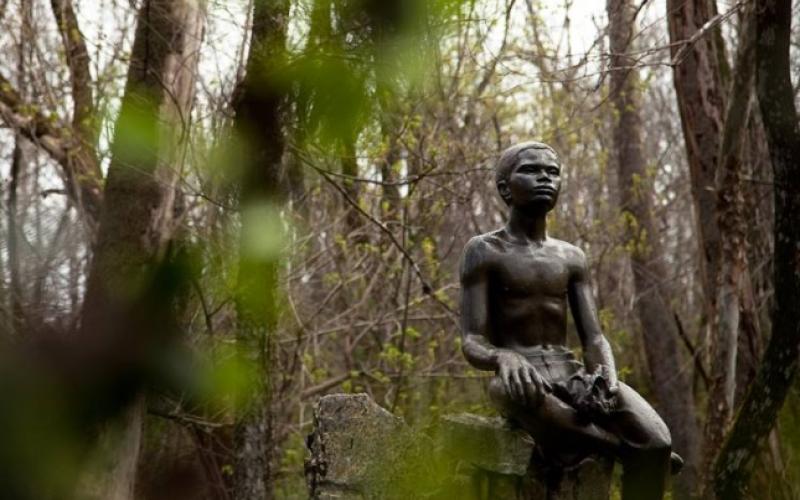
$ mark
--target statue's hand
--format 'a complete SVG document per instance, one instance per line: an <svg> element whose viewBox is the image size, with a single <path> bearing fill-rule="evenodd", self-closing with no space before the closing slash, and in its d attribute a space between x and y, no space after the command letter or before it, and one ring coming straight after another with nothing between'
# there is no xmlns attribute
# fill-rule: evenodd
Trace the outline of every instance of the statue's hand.
<svg viewBox="0 0 800 500"><path fill-rule="evenodd" d="M538 404L545 393L552 390L550 384L544 380L533 365L529 363L525 357L516 352L503 350L498 356L498 374L507 392L513 400L525 405Z"/></svg>
<svg viewBox="0 0 800 500"><path fill-rule="evenodd" d="M608 366L604 365L599 365L600 374L604 377L608 384L608 391L610 396L614 399L616 398L619 392L619 387L617 378L615 373L613 373Z"/></svg>

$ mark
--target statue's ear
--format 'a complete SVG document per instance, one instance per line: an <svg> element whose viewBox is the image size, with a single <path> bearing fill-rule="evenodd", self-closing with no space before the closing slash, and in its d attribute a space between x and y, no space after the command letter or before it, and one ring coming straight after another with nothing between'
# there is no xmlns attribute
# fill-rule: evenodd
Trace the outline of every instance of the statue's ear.
<svg viewBox="0 0 800 500"><path fill-rule="evenodd" d="M497 180L496 184L498 191L501 197L507 204L509 203L511 194L508 185L507 181L503 180Z"/></svg>

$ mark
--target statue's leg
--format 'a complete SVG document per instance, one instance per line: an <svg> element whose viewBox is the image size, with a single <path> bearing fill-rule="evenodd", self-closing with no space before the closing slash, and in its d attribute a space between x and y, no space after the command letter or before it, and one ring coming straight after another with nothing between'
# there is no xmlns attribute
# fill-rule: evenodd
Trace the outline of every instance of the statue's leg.
<svg viewBox="0 0 800 500"><path fill-rule="evenodd" d="M671 449L671 438L668 428L656 411L634 390L625 384L620 382L617 408L612 413L608 421L603 423L603 427L621 438L622 444L618 455L623 465L623 481L622 496L623 500L638 500L663 499L669 468Z"/></svg>
<svg viewBox="0 0 800 500"><path fill-rule="evenodd" d="M612 433L592 423L584 424L579 421L576 410L550 393L545 393L535 402L526 405L514 400L507 392L499 377L494 377L489 385L489 394L492 401L504 415L511 418L533 437L536 442L544 448L555 451L562 450L572 452L580 450L587 452L593 451L616 455L620 447L620 439Z"/></svg>
<svg viewBox="0 0 800 500"><path fill-rule="evenodd" d="M623 500L641 500L662 499L666 487L671 450L671 438L667 426L653 408L635 391L624 383L619 383L618 405L609 417L601 422L584 424L580 422L576 410L550 393L545 393L532 404L524 405L515 400L507 393L501 380L496 376L489 384L489 393L492 401L505 415L514 419L541 445L550 450L582 450L606 453L616 457L623 463Z"/></svg>

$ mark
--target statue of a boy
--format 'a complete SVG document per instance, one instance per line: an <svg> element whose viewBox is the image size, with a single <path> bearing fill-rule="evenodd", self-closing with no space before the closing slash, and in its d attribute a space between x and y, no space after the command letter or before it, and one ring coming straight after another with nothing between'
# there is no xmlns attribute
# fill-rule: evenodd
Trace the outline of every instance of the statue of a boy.
<svg viewBox="0 0 800 500"><path fill-rule="evenodd" d="M491 398L503 414L529 432L548 457L579 456L594 452L612 455L623 463L623 499L662 499L670 468L671 442L669 430L655 410L633 389L618 381L610 345L601 331L590 286L586 257L580 249L568 243L547 236L546 215L555 205L561 185L561 165L557 154L550 146L535 142L525 142L503 151L496 167L496 185L501 196L510 208L510 217L505 227L489 233L473 237L465 247L461 270L462 299L461 308L464 355L474 367L495 372L489 388ZM567 308L569 304L583 349L583 365L566 346Z"/></svg>

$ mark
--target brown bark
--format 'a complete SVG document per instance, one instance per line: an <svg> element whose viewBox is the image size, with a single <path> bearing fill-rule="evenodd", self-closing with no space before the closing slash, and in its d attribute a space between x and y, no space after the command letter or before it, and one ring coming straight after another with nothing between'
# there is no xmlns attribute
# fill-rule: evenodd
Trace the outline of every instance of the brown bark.
<svg viewBox="0 0 800 500"><path fill-rule="evenodd" d="M765 132L757 104L752 103L742 161L744 181L744 213L748 215L747 240L746 248L748 265L743 281L740 318L739 346L737 356L737 376L735 402L736 409L740 406L750 385L755 378L766 341L763 332L769 329L768 313L771 309L771 301L773 286L771 275L772 246L770 243L773 230L772 189L771 166Z"/></svg>
<svg viewBox="0 0 800 500"><path fill-rule="evenodd" d="M691 178L692 191L701 253L701 276L706 300L709 304L709 319L713 317L720 252L720 235L716 220L716 198L715 181L720 149L719 142L723 127L724 93L719 54L721 50L716 36L709 34L699 38L690 49L686 51L673 69L674 84L679 108ZM667 11L672 57L676 55L687 41L713 17L715 9L713 0L667 0Z"/></svg>
<svg viewBox="0 0 800 500"><path fill-rule="evenodd" d="M283 118L286 89L279 84L278 72L285 70L281 65L285 58L285 42L289 8L289 1L269 2L265 0L255 0L254 5L251 45L247 61L245 77L238 87L234 106L236 113L234 127L242 152L243 173L241 194L242 228L237 296L237 343L242 354L252 361L257 368L256 379L251 381L253 397L240 408L235 422L234 497L238 500L260 500L272 497L273 465L275 446L273 426L273 390L276 307L276 291L278 284L278 257L275 253L255 252L247 244L247 233L262 231L263 217L278 217L278 209L263 213L266 206L275 207L285 199L281 182L281 159L284 151Z"/></svg>
<svg viewBox="0 0 800 500"><path fill-rule="evenodd" d="M643 331L645 351L650 369L653 391L656 396L658 407L672 433L674 449L686 459L686 467L679 479L679 496L684 497L690 494L695 485L698 460L698 433L690 374L680 368L685 365L680 355L678 327L669 304L668 276L664 253L653 212L652 187L646 171L646 164L642 147L639 86L637 69L631 69L635 62L629 55L633 31L633 14L635 9L629 0L609 0L607 4L611 54L611 100L615 110L614 145L620 190L619 197L620 209L625 221L635 288L637 296L636 308Z"/></svg>
<svg viewBox="0 0 800 500"><path fill-rule="evenodd" d="M735 69L732 78L732 84L722 132L717 173L717 224L721 235L716 302L717 310L712 329L712 344L711 385L709 394L705 436L705 463L704 470L708 470L720 446L733 414L735 398L737 366L738 336L740 329L740 310L751 303L744 296L745 290L750 291L747 273L746 241L747 227L745 216L742 155L742 146L747 128L754 69L754 24L748 8L743 19Z"/></svg>
<svg viewBox="0 0 800 500"><path fill-rule="evenodd" d="M11 323L14 333L20 334L24 325L24 318L23 295L21 277L21 262L19 248L19 238L21 230L19 222L18 197L20 173L23 163L22 138L18 133L15 138L8 189L7 210L6 220L7 224L7 247L9 276L10 280L9 287L11 318Z"/></svg>
<svg viewBox="0 0 800 500"><path fill-rule="evenodd" d="M743 152L744 131L758 127L758 122L748 119L753 69L753 27L748 24L749 13L744 16L735 71L731 73L725 58L723 42L717 28L700 36L687 51L680 43L691 38L716 14L715 1L703 0L696 2L668 1L669 26L673 55L682 51L684 55L675 60L674 77L692 180L700 248L702 254L703 288L707 306L708 344L711 350L711 382L705 431L704 473L708 473L734 412L737 392L737 382L748 385L752 376L739 367L739 344L747 345L745 361L751 362L757 357L759 328L747 254L748 233L743 179L744 168L740 158ZM725 93L727 80L731 80L730 90Z"/></svg>
<svg viewBox="0 0 800 500"><path fill-rule="evenodd" d="M744 498L748 482L753 458L757 453L758 448L773 427L797 371L800 348L800 269L800 227L795 218L800 211L800 120L796 110L790 72L791 0L758 0L756 4L756 90L766 132L774 178L774 271L775 305L772 314L772 334L755 380L714 465L713 488L718 499Z"/></svg>
<svg viewBox="0 0 800 500"><path fill-rule="evenodd" d="M88 350L96 352L100 373L112 380L118 377L122 384L112 401L125 409L116 430L104 433L103 440L113 448L98 484L86 483L95 497L114 500L132 498L145 402L138 388L137 377L153 344L167 327L141 312L151 298L144 295L152 288L147 285L163 255L169 236L176 174L188 133L188 116L194 94L196 65L204 24L204 11L196 2L187 0L148 0L140 8L125 90L112 144L112 155L81 317L80 334Z"/></svg>
<svg viewBox="0 0 800 500"><path fill-rule="evenodd" d="M15 133L14 138L14 146L12 154L8 191L6 220L7 224L7 246L9 277L9 289L12 333L20 334L24 327L23 289L21 278L21 263L19 247L19 242L23 225L20 220L19 207L20 176L25 162L22 133ZM32 6L30 1L21 3L21 26L19 35L20 41L17 45L17 82L20 88L25 88L25 79L27 63L23 40L31 36Z"/></svg>
<svg viewBox="0 0 800 500"><path fill-rule="evenodd" d="M78 206L83 208L90 216L93 223L98 215L100 192L100 183L102 176L96 150L97 134L91 76L89 65L90 60L84 37L80 29L75 11L71 0L51 0L51 5L63 43L71 83L71 96L73 101L72 126L73 140L77 143L73 153L74 157L69 160L71 167L68 182L74 184L69 187L75 198Z"/></svg>
<svg viewBox="0 0 800 500"><path fill-rule="evenodd" d="M93 122L94 108L91 75L89 67L89 56L84 37L79 27L76 14L71 0L51 0L51 7L55 17L65 50L66 61L69 69L73 103L73 110L72 123L75 131L78 135L86 152L94 156L96 133ZM100 174L99 167L94 165L97 169L96 173ZM96 163L96 159L91 160Z"/></svg>

